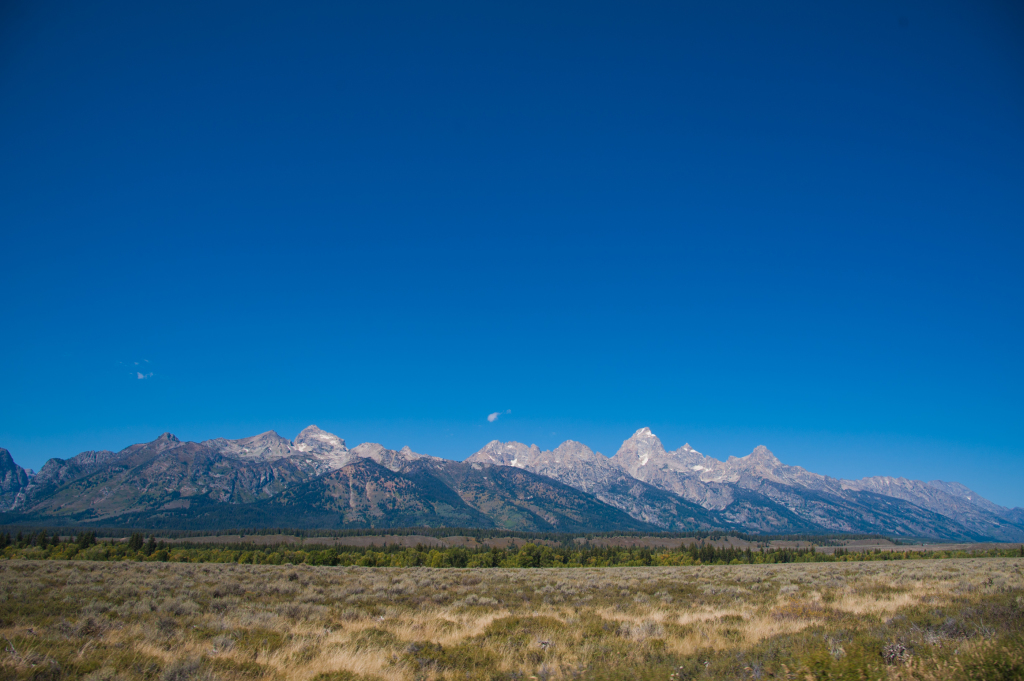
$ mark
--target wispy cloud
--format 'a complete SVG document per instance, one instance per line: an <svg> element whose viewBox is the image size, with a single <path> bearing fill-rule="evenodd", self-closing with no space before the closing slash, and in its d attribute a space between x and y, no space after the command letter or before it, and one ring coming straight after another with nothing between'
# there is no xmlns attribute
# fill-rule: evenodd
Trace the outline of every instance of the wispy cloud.
<svg viewBox="0 0 1024 681"><path fill-rule="evenodd" d="M487 416L487 421L492 423L498 420L502 416L507 414L511 414L511 408L503 412L496 412L492 413Z"/></svg>
<svg viewBox="0 0 1024 681"><path fill-rule="evenodd" d="M140 361L118 361L119 365L128 369L130 375L134 376L137 380L142 380L150 378L155 374L151 371L147 372L146 369L151 368L145 365L151 364L149 359L143 359Z"/></svg>

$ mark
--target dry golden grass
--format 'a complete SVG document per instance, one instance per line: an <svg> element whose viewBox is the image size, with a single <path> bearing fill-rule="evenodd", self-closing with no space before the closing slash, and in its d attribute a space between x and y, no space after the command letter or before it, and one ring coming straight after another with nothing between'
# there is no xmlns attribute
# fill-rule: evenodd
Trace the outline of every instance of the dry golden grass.
<svg viewBox="0 0 1024 681"><path fill-rule="evenodd" d="M0 570L0 678L112 679L296 679L451 679L688 678L766 678L800 672L800 678L840 678L859 669L878 678L973 678L969 660L1009 660L1010 675L976 678L1020 678L1012 668L1024 621L1021 559L986 558L960 560L658 568L475 570L193 564L5 561Z"/></svg>

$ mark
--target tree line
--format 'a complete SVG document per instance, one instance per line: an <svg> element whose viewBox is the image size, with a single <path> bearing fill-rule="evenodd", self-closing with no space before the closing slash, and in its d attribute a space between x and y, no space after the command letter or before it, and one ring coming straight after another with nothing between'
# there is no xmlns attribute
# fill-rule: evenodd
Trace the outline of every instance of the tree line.
<svg viewBox="0 0 1024 681"><path fill-rule="evenodd" d="M52 536L43 530L32 535L0 533L0 559L11 559L189 562L193 563L302 564L329 566L470 568L515 568L720 565L932 559L985 556L1024 557L1024 545L975 551L858 551L840 548L831 553L820 552L814 549L772 548L722 548L703 542L672 548L590 546L551 546L532 543L506 548L446 548L389 546L381 547L340 546L325 548L280 546L228 548L204 545L171 545L151 534L147 539L142 532L132 533L126 540L98 541L93 531L82 531L72 537Z"/></svg>
<svg viewBox="0 0 1024 681"><path fill-rule="evenodd" d="M881 534L753 534L728 530L713 529L679 532L653 532L619 531L572 533L523 531L489 528L432 527L388 528L304 529L274 527L215 530L152 530L145 528L113 527L91 527L86 529L79 526L56 527L22 526L0 526L0 532L35 534L44 530L56 536L76 536L85 530L111 538L125 538L137 534L158 534L160 538L182 540L192 538L229 536L256 537L283 535L303 538L326 537L335 538L360 537L411 536L423 536L437 539L458 536L470 537L479 540L498 538L512 538L572 545L579 540L590 541L622 537L640 539L692 539L713 541L731 538L753 543L769 543L775 541L807 542L820 546L839 546L850 540L886 540L897 544L901 541Z"/></svg>

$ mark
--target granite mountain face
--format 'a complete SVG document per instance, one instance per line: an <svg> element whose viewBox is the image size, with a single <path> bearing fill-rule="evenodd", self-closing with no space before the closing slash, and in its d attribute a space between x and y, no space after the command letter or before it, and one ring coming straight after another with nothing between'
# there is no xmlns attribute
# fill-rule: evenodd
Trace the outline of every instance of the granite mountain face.
<svg viewBox="0 0 1024 681"><path fill-rule="evenodd" d="M527 446L521 443L492 441L465 461L478 466L494 465L517 468L550 478L593 496L604 503L626 512L633 517L666 530L679 531L695 530L704 527L729 527L733 524L715 512L634 477L606 457L575 441L566 441L554 450L542 452L536 445Z"/></svg>
<svg viewBox="0 0 1024 681"><path fill-rule="evenodd" d="M645 427L626 440L611 459L594 453L581 444L570 441L549 452L519 443L491 442L466 461L519 467L550 477L593 494L605 502L670 530L665 514L646 512L636 506L636 487L619 495L609 494L609 481L628 477L706 510L702 520L710 525L741 528L750 532L772 533L835 532L877 533L965 540L983 537L1014 541L1024 539L1024 529L1007 518L987 512L980 506L971 509L970 522L951 505L919 504L907 496L889 495L865 485L861 490L854 481L838 480L783 464L763 445L744 457L731 457L725 462L701 454L687 444L675 451L666 451L658 437ZM938 489L919 482L936 496L944 494Z"/></svg>
<svg viewBox="0 0 1024 681"><path fill-rule="evenodd" d="M879 532L913 536L957 538L989 538L1007 541L1024 541L1024 529L1013 520L1013 512L984 499L959 483L925 482L888 478L866 478L858 481L837 479L810 472L798 466L786 466L765 447L760 446L744 457L731 457L725 462L700 454L688 445L668 453L658 438L647 428L642 428L626 441L612 459L634 476L709 508L727 511L735 502L739 489L754 492L789 510L799 517L829 531L846 532Z"/></svg>
<svg viewBox="0 0 1024 681"><path fill-rule="evenodd" d="M636 431L610 459L578 442L568 440L549 452L523 443L492 441L462 463L419 454L406 447L396 451L371 442L348 449L344 439L310 425L291 441L271 431L247 438L183 442L169 433L118 452L88 451L66 460L50 459L36 475L17 466L6 449L0 449L0 522L109 525L202 529L267 526L309 528L440 526L546 531L680 531L716 528L761 533L864 532L955 540L1024 541L1024 509L1004 509L957 483L878 477L843 481L784 464L762 445L746 456L720 461L686 446L668 452L648 427Z"/></svg>
<svg viewBox="0 0 1024 681"><path fill-rule="evenodd" d="M16 508L22 501L23 491L28 485L29 477L27 472L21 467L16 465L7 449L0 448L0 509Z"/></svg>

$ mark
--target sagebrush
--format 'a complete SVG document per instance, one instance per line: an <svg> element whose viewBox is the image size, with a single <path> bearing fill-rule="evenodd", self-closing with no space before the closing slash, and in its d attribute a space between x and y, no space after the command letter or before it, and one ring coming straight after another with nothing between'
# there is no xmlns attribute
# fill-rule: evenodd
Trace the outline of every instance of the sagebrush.
<svg viewBox="0 0 1024 681"><path fill-rule="evenodd" d="M320 681L443 679L898 679L1024 679L1024 579L1019 558L978 558L962 560L582 569L448 569L12 560L0 562L0 677L16 679L148 679L172 681L191 679L316 679Z"/></svg>

